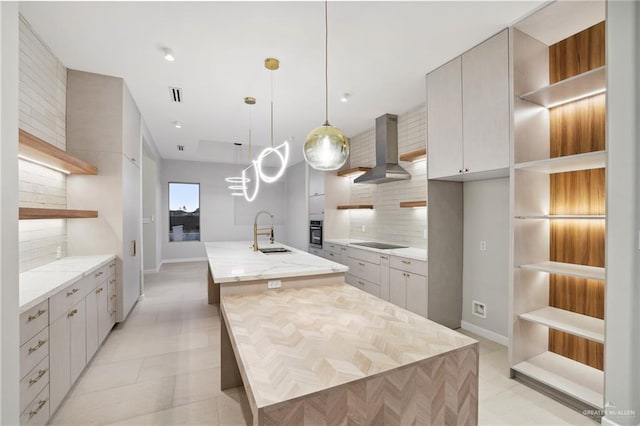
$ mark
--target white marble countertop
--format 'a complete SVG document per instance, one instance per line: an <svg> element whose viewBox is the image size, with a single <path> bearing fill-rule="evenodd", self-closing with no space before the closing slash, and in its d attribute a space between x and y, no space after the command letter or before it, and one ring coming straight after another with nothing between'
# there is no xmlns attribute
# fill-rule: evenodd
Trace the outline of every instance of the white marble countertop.
<svg viewBox="0 0 640 426"><path fill-rule="evenodd" d="M408 258L416 260L425 261L427 260L427 250L425 249L410 247L398 249L379 249L355 245L354 243L364 242L368 240L348 239L325 239L323 243L331 243L343 245L359 249L371 251L379 253Z"/></svg>
<svg viewBox="0 0 640 426"><path fill-rule="evenodd" d="M287 253L266 254L252 251L252 242L246 241L233 241L229 242L204 242L210 267L215 283L224 283L301 276L319 275L335 273L343 273L348 271L348 267L276 242L272 244L263 241L260 248L277 247L284 247L292 251Z"/></svg>
<svg viewBox="0 0 640 426"><path fill-rule="evenodd" d="M63 288L79 280L108 263L115 258L115 255L95 255L91 256L70 256L25 272L20 273L19 282L19 297L20 313L24 312L43 301Z"/></svg>

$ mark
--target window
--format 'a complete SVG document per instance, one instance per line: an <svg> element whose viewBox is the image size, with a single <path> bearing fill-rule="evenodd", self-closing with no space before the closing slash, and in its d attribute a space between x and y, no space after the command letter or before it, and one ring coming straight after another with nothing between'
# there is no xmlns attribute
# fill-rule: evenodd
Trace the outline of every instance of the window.
<svg viewBox="0 0 640 426"><path fill-rule="evenodd" d="M200 241L200 195L198 183L169 183L169 242L186 241Z"/></svg>

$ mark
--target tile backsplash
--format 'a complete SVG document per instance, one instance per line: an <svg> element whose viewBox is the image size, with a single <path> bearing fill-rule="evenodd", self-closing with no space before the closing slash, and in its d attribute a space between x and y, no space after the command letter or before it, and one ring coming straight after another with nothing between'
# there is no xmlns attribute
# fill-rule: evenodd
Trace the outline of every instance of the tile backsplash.
<svg viewBox="0 0 640 426"><path fill-rule="evenodd" d="M350 239L376 240L407 245L426 249L427 208L399 208L400 201L410 201L425 200L427 195L426 160L414 163L402 162L398 163L413 176L410 180L378 184L350 184L350 204L373 204L374 210L350 210ZM398 116L398 150L400 154L426 147L426 106L422 104ZM351 138L351 166L373 166L375 162L375 130L373 128Z"/></svg>
<svg viewBox="0 0 640 426"><path fill-rule="evenodd" d="M67 69L41 40L22 16L20 20L19 48L19 127L24 130L63 150L66 148L66 87ZM61 219L54 220L22 220L19 225L19 247L20 273L55 260L60 246L61 255L65 257L67 250L67 236L66 221ZM66 175L27 161L19 160L19 206L27 207L67 208Z"/></svg>

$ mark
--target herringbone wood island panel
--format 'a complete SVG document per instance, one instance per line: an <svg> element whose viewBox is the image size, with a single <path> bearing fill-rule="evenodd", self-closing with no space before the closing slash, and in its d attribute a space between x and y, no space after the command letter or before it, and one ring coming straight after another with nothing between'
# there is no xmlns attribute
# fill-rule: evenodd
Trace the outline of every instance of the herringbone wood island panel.
<svg viewBox="0 0 640 426"><path fill-rule="evenodd" d="M223 372L238 368L252 409L255 425L394 425L399 424L434 425L477 424L478 370L478 343L470 338L345 284L332 285L223 296L221 302L223 328L221 346ZM225 356L225 345L227 350L233 349L233 356Z"/></svg>

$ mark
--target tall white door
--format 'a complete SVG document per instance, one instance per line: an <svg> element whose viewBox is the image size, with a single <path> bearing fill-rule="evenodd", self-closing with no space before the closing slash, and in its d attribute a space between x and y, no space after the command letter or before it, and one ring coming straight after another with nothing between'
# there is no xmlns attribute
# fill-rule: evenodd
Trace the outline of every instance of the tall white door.
<svg viewBox="0 0 640 426"><path fill-rule="evenodd" d="M136 163L130 161L127 157L122 156L123 182L123 246L122 261L123 269L121 291L117 296L117 321L123 321L141 294L141 258L140 253L141 235L140 226L141 222L140 181L140 169Z"/></svg>

